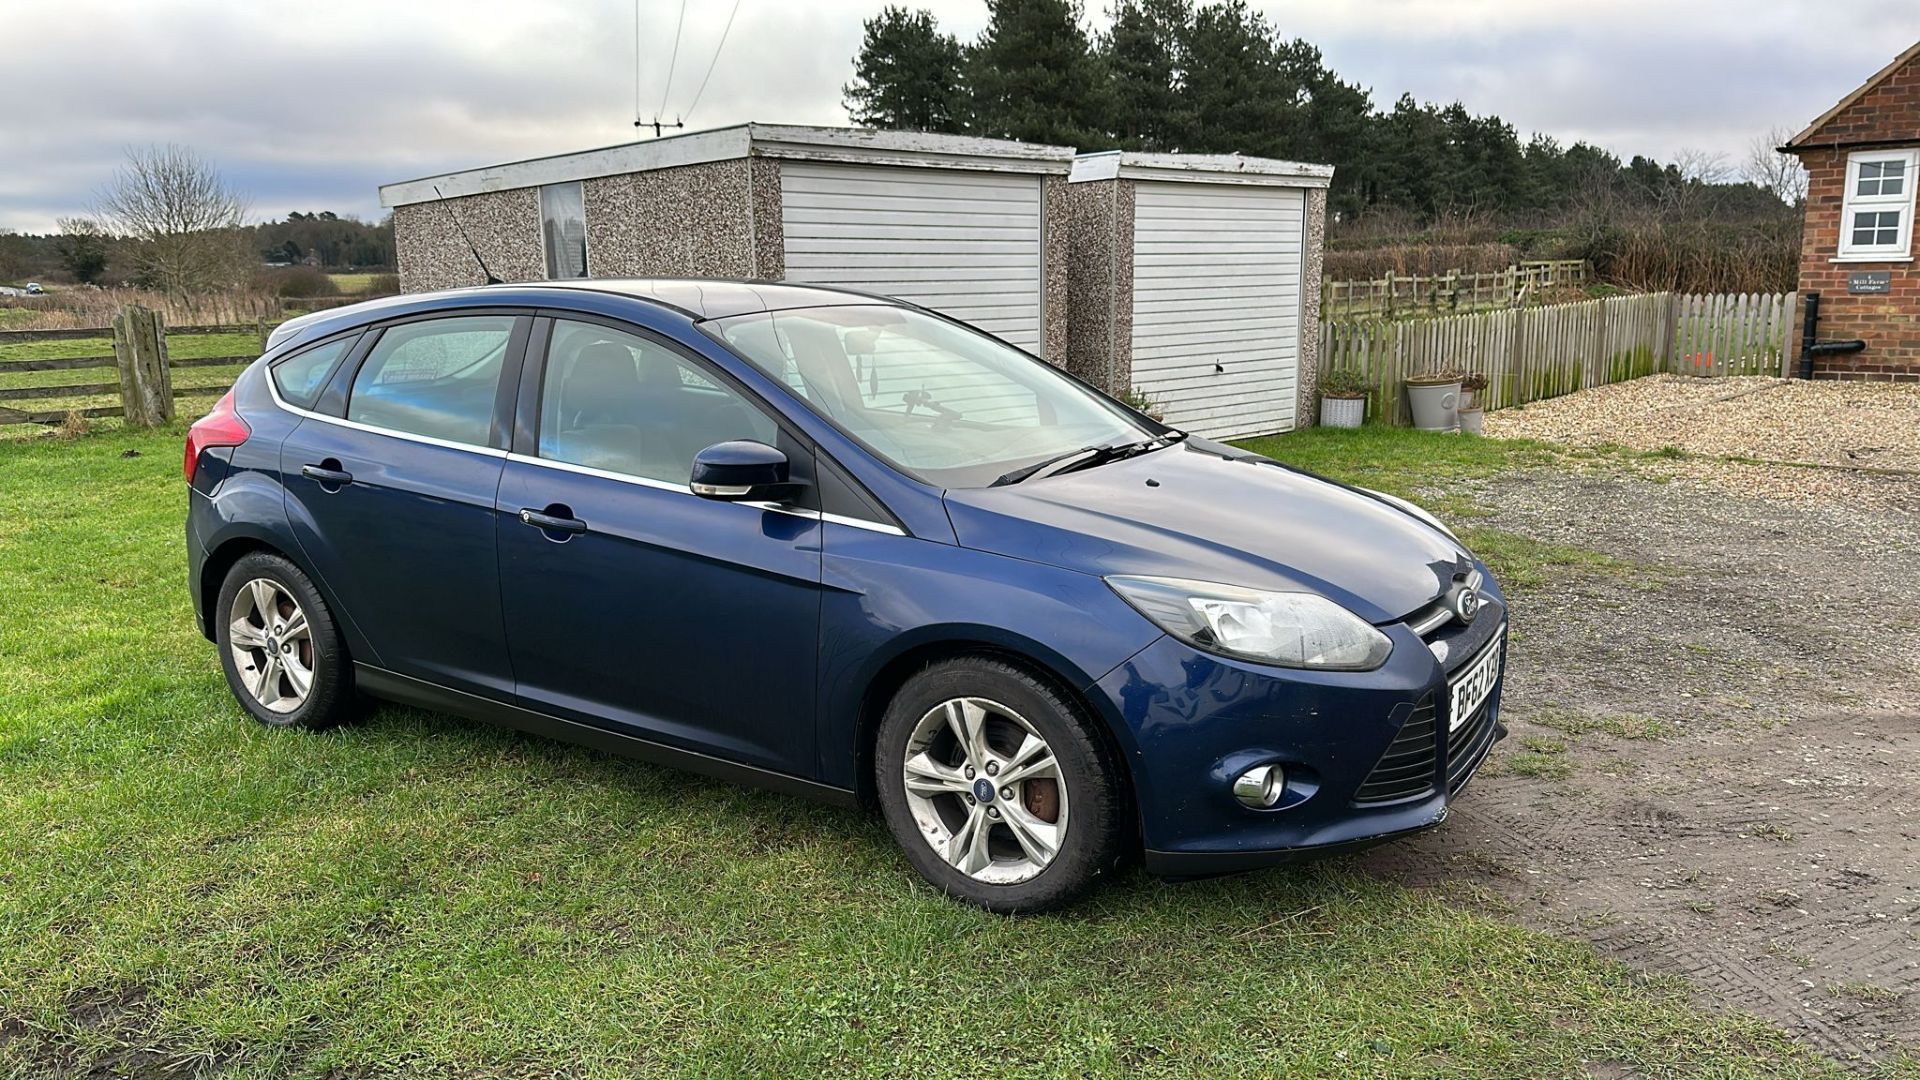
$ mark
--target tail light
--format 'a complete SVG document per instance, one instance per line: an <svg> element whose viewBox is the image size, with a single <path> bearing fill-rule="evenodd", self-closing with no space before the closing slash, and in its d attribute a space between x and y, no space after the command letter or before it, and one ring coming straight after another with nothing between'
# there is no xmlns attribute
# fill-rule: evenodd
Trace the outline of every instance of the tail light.
<svg viewBox="0 0 1920 1080"><path fill-rule="evenodd" d="M236 411L233 391L229 390L216 404L210 412L191 426L187 435L185 447L184 471L187 482L191 485L196 474L202 452L210 448L240 446L250 435L250 428Z"/></svg>

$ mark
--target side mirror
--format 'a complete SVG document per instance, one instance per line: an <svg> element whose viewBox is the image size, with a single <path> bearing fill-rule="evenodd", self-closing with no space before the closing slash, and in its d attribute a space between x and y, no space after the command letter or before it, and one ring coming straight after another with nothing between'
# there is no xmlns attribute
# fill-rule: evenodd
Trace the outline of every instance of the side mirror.
<svg viewBox="0 0 1920 1080"><path fill-rule="evenodd" d="M738 440L714 444L696 454L691 470L690 487L693 493L702 497L724 501L763 498L770 494L766 489L783 487L789 483L789 462L785 454L773 446L750 440Z"/></svg>

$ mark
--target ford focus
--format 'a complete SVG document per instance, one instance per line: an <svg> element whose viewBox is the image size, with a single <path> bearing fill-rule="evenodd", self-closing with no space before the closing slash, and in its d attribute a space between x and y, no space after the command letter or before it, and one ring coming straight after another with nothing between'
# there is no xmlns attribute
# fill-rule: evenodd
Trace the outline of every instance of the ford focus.
<svg viewBox="0 0 1920 1080"><path fill-rule="evenodd" d="M943 892L996 911L1037 911L1069 902L1111 869L1135 860L1165 878L1205 877L1370 844L1436 826L1499 737L1507 604L1490 574L1443 524L1408 502L1333 482L1151 420L1052 366L964 324L909 304L845 291L767 283L663 280L496 286L378 300L289 321L185 443L190 587L199 620L243 709L272 727L322 729L349 719L365 697L409 703L816 799L877 807L914 869Z"/></svg>

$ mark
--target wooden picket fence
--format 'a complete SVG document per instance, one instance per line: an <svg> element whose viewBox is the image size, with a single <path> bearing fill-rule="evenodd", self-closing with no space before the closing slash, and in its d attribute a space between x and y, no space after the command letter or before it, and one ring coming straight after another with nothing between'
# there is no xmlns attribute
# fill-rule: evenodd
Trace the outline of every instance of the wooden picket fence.
<svg viewBox="0 0 1920 1080"><path fill-rule="evenodd" d="M1590 267L1584 260L1543 260L1517 263L1499 271L1475 272L1452 271L1435 275L1389 275L1371 280L1326 280L1322 286L1322 319L1347 319L1359 317L1396 318L1417 315L1437 316L1524 306L1552 288L1585 286L1590 276Z"/></svg>
<svg viewBox="0 0 1920 1080"><path fill-rule="evenodd" d="M1675 337L1666 370L1677 373L1704 376L1739 375L1788 375L1792 356L1781 356L1782 343L1790 341L1797 332L1795 294L1718 294L1676 296L1674 302Z"/></svg>
<svg viewBox="0 0 1920 1080"><path fill-rule="evenodd" d="M1410 375L1442 371L1476 372L1487 376L1489 386L1480 399L1489 410L1510 407L1595 386L1666 372L1707 376L1786 373L1790 365L1795 295L1741 296L1689 296L1655 293L1425 319L1331 321L1322 323L1321 371L1356 370L1373 386L1367 415L1401 426L1412 421L1403 386Z"/></svg>

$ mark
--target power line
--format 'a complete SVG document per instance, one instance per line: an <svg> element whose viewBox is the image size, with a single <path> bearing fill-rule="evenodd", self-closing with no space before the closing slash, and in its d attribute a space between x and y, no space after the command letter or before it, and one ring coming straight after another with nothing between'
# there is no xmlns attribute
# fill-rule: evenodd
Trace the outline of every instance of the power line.
<svg viewBox="0 0 1920 1080"><path fill-rule="evenodd" d="M735 0L706 72L695 94L692 102L681 116L682 121L690 120L692 114L700 99L717 63L731 27L740 5L740 0Z"/></svg>
<svg viewBox="0 0 1920 1080"><path fill-rule="evenodd" d="M656 124L665 112L665 107L671 88L673 76L677 65L677 53L681 35L686 7L686 0L681 0L679 14L676 24L676 30L671 53L669 68L660 106L656 111L655 118Z"/></svg>

